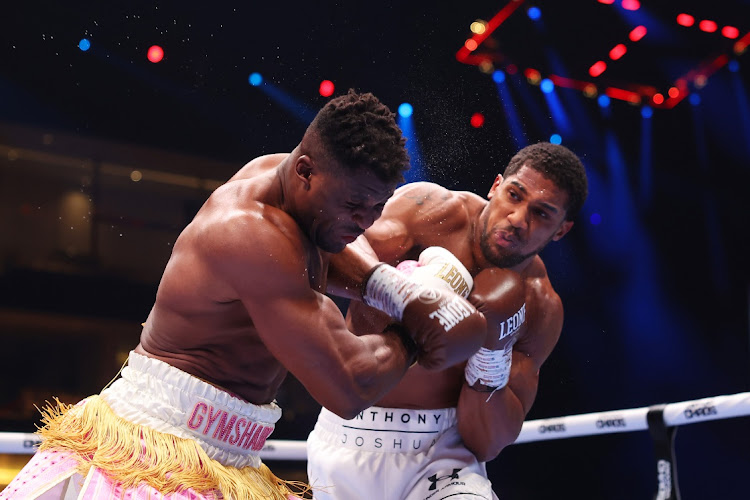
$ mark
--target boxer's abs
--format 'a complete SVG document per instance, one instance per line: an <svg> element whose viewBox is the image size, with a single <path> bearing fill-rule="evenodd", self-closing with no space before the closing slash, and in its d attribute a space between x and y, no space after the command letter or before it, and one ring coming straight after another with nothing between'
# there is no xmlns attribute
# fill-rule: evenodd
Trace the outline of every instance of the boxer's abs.
<svg viewBox="0 0 750 500"><path fill-rule="evenodd" d="M231 321L231 315L222 316L221 325L201 318L192 318L188 321L174 318L166 322L157 311L152 311L141 335L141 341L135 352L161 360L175 367L254 404L266 404L272 402L277 390L286 375L286 370L268 352L248 318L243 321Z"/></svg>

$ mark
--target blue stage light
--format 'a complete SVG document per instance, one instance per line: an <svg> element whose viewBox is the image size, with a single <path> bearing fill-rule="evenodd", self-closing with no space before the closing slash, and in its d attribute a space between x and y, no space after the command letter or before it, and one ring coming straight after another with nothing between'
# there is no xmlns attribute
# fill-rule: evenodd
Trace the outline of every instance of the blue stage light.
<svg viewBox="0 0 750 500"><path fill-rule="evenodd" d="M540 84L540 87L543 93L551 93L554 89L554 83L549 79L543 79Z"/></svg>
<svg viewBox="0 0 750 500"><path fill-rule="evenodd" d="M78 46L80 50L85 51L89 50L91 44L89 40L85 38L84 38L79 41L79 42Z"/></svg>
<svg viewBox="0 0 750 500"><path fill-rule="evenodd" d="M253 86L258 86L262 83L263 79L261 75L256 72L252 72L254 73L251 73L248 79L249 83Z"/></svg>
<svg viewBox="0 0 750 500"><path fill-rule="evenodd" d="M652 108L648 106L644 106L641 110L641 114L643 118L651 118L653 115L653 110Z"/></svg>
<svg viewBox="0 0 750 500"><path fill-rule="evenodd" d="M609 106L610 102L610 98L606 95L600 95L597 100L598 103L600 107L605 108Z"/></svg>
<svg viewBox="0 0 750 500"><path fill-rule="evenodd" d="M731 60L727 65L729 71L734 73L735 72L739 71L739 66L740 68L739 62L736 60Z"/></svg>
<svg viewBox="0 0 750 500"><path fill-rule="evenodd" d="M689 101L691 105L696 106L700 104L701 102L701 98L699 94L695 93L694 93L689 96Z"/></svg>
<svg viewBox="0 0 750 500"><path fill-rule="evenodd" d="M553 144L561 144L562 142L562 138L560 134L555 133L550 136L549 142Z"/></svg>
<svg viewBox="0 0 750 500"><path fill-rule="evenodd" d="M499 83L501 83L505 81L506 76L504 72L500 70L495 70L492 75L494 82Z"/></svg>
<svg viewBox="0 0 750 500"><path fill-rule="evenodd" d="M535 21L539 19L541 16L541 10L537 7L532 7L527 10L527 14L529 18Z"/></svg>
<svg viewBox="0 0 750 500"><path fill-rule="evenodd" d="M407 103L402 103L398 108L398 112L401 117L406 118L410 117L411 116L413 112L413 108L411 104Z"/></svg>
<svg viewBox="0 0 750 500"><path fill-rule="evenodd" d="M593 225L599 225L601 222L601 215L597 213L593 213L590 217L590 223Z"/></svg>

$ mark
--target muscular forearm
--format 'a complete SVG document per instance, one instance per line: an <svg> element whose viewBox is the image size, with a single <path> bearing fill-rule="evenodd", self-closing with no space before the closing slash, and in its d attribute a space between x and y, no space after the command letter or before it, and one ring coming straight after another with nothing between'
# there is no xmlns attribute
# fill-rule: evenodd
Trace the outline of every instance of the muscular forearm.
<svg viewBox="0 0 750 500"><path fill-rule="evenodd" d="M479 460L485 462L496 458L503 448L514 442L520 432L526 413L523 405L509 385L492 393L475 391L464 384L459 399L458 409L459 431L466 447L476 455Z"/></svg>
<svg viewBox="0 0 750 500"><path fill-rule="evenodd" d="M380 262L364 236L360 236L357 240L346 247L342 252L331 255L328 272L327 291L332 294L346 298L358 300L362 298L362 286L372 269Z"/></svg>
<svg viewBox="0 0 750 500"><path fill-rule="evenodd" d="M458 410L459 430L466 446L482 461L493 460L503 448L514 442L520 433L523 422L535 399L538 387L538 369L531 359L523 355L515 355L514 363L508 384L494 393L477 391L471 388L464 382L459 399Z"/></svg>
<svg viewBox="0 0 750 500"><path fill-rule="evenodd" d="M415 359L417 346L408 346L403 337L408 333L399 334L393 329L389 328L381 334L370 334L359 336L363 348L345 362L345 371L343 375L349 383L339 380L336 384L332 384L320 394L314 394L317 400L331 411L346 419L353 417L379 400L399 382ZM344 392L334 393L337 389Z"/></svg>

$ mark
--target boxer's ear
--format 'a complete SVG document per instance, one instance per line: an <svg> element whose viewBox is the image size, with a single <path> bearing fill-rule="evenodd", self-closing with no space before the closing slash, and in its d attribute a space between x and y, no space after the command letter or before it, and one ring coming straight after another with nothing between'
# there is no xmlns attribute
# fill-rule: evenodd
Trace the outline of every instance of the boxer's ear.
<svg viewBox="0 0 750 500"><path fill-rule="evenodd" d="M304 184L306 190L310 190L310 179L315 168L313 163L309 156L305 155L301 155L297 160L295 167L295 171L298 177Z"/></svg>
<svg viewBox="0 0 750 500"><path fill-rule="evenodd" d="M561 239L564 235L568 233L573 226L574 222L566 220L561 225L557 232L553 235L552 240L557 241Z"/></svg>
<svg viewBox="0 0 750 500"><path fill-rule="evenodd" d="M496 190L503 180L502 174L498 174L493 183L487 196L488 199L491 199L493 197Z"/></svg>

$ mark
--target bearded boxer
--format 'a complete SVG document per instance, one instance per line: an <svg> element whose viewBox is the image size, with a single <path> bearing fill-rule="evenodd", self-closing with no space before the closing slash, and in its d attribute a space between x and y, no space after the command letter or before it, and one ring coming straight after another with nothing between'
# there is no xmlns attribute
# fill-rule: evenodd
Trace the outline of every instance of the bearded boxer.
<svg viewBox="0 0 750 500"><path fill-rule="evenodd" d="M292 152L256 158L213 194L178 238L157 291L156 300L121 378L102 392L74 406L61 405L47 410L40 451L2 493L0 498L189 498L286 499L292 491L260 462L258 453L282 412L273 399L288 370L296 376L318 402L343 419L350 418L383 397L415 362L437 370L470 357L486 336L485 319L472 305L452 291L423 285L390 266L364 255L348 264L361 282L359 299L388 313L390 324L357 336L350 332L338 307L324 294L330 255L341 251L377 219L408 165L405 142L390 110L370 94L349 93L325 104ZM460 312L448 329L436 315L447 310Z"/></svg>
<svg viewBox="0 0 750 500"><path fill-rule="evenodd" d="M584 167L577 156L564 146L540 143L521 149L511 160L504 173L494 180L486 200L469 192L455 192L430 183L414 183L400 187L386 205L381 218L364 233L367 241L380 259L418 275L423 282L441 281L459 294L470 294L469 299L488 320L488 335L482 348L466 362L438 371L413 366L399 384L373 407L346 421L324 407L308 440L308 477L317 499L364 500L375 498L414 500L449 498L496 499L484 465L515 440L536 396L540 369L558 341L563 322L563 304L551 284L539 253L549 242L561 239L570 229L587 196L587 180ZM390 320L362 303L352 300L346 317L353 332L364 332ZM347 268L348 251L333 258L333 272Z"/></svg>

